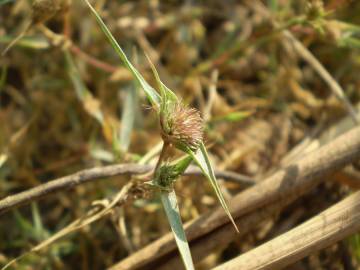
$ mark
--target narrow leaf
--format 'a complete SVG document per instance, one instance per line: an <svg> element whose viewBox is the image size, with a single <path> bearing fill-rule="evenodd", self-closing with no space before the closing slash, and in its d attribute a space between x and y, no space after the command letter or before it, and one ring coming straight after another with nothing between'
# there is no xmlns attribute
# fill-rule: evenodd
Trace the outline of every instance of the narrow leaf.
<svg viewBox="0 0 360 270"><path fill-rule="evenodd" d="M174 161L174 170L178 175L179 176L185 172L185 171L191 163L193 159L192 156L188 155L185 156L180 158Z"/></svg>
<svg viewBox="0 0 360 270"><path fill-rule="evenodd" d="M8 155L4 153L2 154L0 154L0 168L4 165L8 158Z"/></svg>
<svg viewBox="0 0 360 270"><path fill-rule="evenodd" d="M175 191L169 192L161 192L161 200L169 222L173 233L175 238L176 243L180 252L182 259L187 270L193 270L194 267L189 246L186 237L180 215L178 206Z"/></svg>
<svg viewBox="0 0 360 270"><path fill-rule="evenodd" d="M253 114L253 111L238 111L236 112L232 112L228 114L222 116L216 117L210 120L210 123L227 122L236 122L241 121L245 119Z"/></svg>
<svg viewBox="0 0 360 270"><path fill-rule="evenodd" d="M125 67L130 71L141 86L142 87L151 103L158 108L160 107L160 103L161 99L159 95L154 88L149 85L138 71L131 63L128 59L126 55L113 36L110 31L105 24L100 16L92 6L88 0L84 0L94 15L103 32L108 39L111 45L117 53Z"/></svg>
<svg viewBox="0 0 360 270"><path fill-rule="evenodd" d="M199 166L203 173L210 182L224 210L233 224L237 232L239 232L235 222L226 203L225 199L222 194L221 190L218 184L213 168L209 159L208 154L205 147L203 143L201 143L198 151L195 153L189 149L185 151L190 154L193 158L197 165Z"/></svg>
<svg viewBox="0 0 360 270"><path fill-rule="evenodd" d="M39 211L38 206L36 202L35 202L31 204L32 213L33 223L34 237L39 241L44 240L47 235L48 237L46 229L44 228L40 212Z"/></svg>
<svg viewBox="0 0 360 270"><path fill-rule="evenodd" d="M147 58L151 68L154 76L157 82L158 86L160 90L162 100L162 104L166 101L168 100L174 102L176 102L178 99L174 92L167 87L163 83L161 80L159 75L155 67L150 58L147 54L145 54Z"/></svg>
<svg viewBox="0 0 360 270"><path fill-rule="evenodd" d="M82 80L78 70L69 52L65 50L65 56L67 67L66 65L67 72L72 82L76 92L77 96L82 103L86 111L92 116L102 125L104 125L104 116L101 110L99 101L95 98L93 96L86 86Z"/></svg>
<svg viewBox="0 0 360 270"><path fill-rule="evenodd" d="M137 90L135 85L133 84L127 89L126 94L124 105L122 113L120 136L120 142L122 151L126 152L128 150L130 143L131 135L134 125L138 100Z"/></svg>
<svg viewBox="0 0 360 270"><path fill-rule="evenodd" d="M16 43L16 45L21 47L39 50L48 49L50 46L51 45L48 40L41 36L31 36L27 37L23 37L19 40ZM0 36L0 43L10 43L17 37L8 36Z"/></svg>

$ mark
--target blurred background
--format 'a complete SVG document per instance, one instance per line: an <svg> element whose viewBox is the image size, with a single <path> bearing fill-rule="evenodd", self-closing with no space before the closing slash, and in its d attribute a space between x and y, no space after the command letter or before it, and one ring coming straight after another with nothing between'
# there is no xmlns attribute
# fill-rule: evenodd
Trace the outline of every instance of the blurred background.
<svg viewBox="0 0 360 270"><path fill-rule="evenodd" d="M298 0L237 1L233 0L183 1L168 0L110 1L91 1L130 59L148 81L156 85L144 51L151 58L163 81L187 104L199 109L207 123L205 140L217 169L237 172L258 181L287 162L292 149L308 138L321 138L320 144L331 139L333 134L343 132L353 125L349 107L339 99L315 68L292 45L283 33L288 30L325 68L341 86L343 93L355 109L360 107L360 2L347 0L310 1ZM33 1L19 0L0 1L0 50L4 49L18 34L25 34L0 60L0 198L21 191L52 179L95 166L140 161L148 154L150 162L157 161L151 153L158 151L161 140L158 119L144 95L105 38L84 1L49 1L62 4L53 12L51 6L43 10L34 10ZM119 214L121 227L114 218L108 217L58 240L37 253L30 254L18 261L14 269L105 269L169 231L169 226L157 195L126 204ZM26 252L86 213L93 201L111 197L130 179L126 176L119 176L55 194L39 202L2 215L0 221L0 266ZM343 171L328 178L333 178L262 223L249 234L215 250L198 265L198 269L208 269L256 246L322 211L359 187L359 173ZM290 269L360 269L360 234L334 245L299 262ZM218 202L208 182L202 177L183 177L176 185L183 222L188 221L217 206ZM228 198L242 190L243 186L233 182L221 181L222 188Z"/></svg>

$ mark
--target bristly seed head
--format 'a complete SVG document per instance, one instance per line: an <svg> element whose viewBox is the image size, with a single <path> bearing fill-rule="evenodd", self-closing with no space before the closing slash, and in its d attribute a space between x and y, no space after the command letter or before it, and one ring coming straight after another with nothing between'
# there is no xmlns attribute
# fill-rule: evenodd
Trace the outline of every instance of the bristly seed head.
<svg viewBox="0 0 360 270"><path fill-rule="evenodd" d="M169 106L161 113L160 117L160 121L162 129L162 135L165 142L172 143L177 147L188 146L193 152L197 149L202 141L203 137L203 120L200 115L199 111L193 108L189 108L185 106L182 103L178 102Z"/></svg>

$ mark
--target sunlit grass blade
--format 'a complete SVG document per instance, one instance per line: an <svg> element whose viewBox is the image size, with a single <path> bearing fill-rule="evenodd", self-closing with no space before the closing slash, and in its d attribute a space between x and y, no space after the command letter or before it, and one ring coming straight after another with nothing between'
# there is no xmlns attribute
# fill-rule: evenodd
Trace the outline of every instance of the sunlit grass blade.
<svg viewBox="0 0 360 270"><path fill-rule="evenodd" d="M128 59L126 55L117 42L105 24L100 16L92 6L88 0L84 0L96 18L97 21L112 46L117 53L125 67L130 71L141 86L142 87L151 103L159 109L161 98L155 89L149 85L138 71L131 63Z"/></svg>
<svg viewBox="0 0 360 270"><path fill-rule="evenodd" d="M22 138L24 138L28 131L30 126L34 119L35 118L32 118L17 131L12 135L11 136L7 147L4 149L2 153L0 153L0 168L4 165L9 158L11 154L11 153L10 149L16 145L20 142Z"/></svg>
<svg viewBox="0 0 360 270"><path fill-rule="evenodd" d="M174 102L178 101L178 99L174 92L167 87L166 86L161 80L159 75L154 65L148 55L145 54L147 58L151 68L154 76L157 82L158 87L160 91L162 100L161 105L162 106L164 106L164 103L167 101Z"/></svg>
<svg viewBox="0 0 360 270"><path fill-rule="evenodd" d="M41 50L50 48L50 42L45 38L41 36L29 36L27 37L23 37L19 40L16 42L16 46L38 50ZM8 44L12 42L16 37L8 36L0 36L0 43L3 44Z"/></svg>
<svg viewBox="0 0 360 270"><path fill-rule="evenodd" d="M211 119L210 122L212 124L223 122L238 122L243 120L247 118L253 114L255 112L251 111L235 111L237 112L232 112L228 114L221 116L216 117Z"/></svg>
<svg viewBox="0 0 360 270"><path fill-rule="evenodd" d="M136 110L138 107L138 99L137 90L135 84L133 84L127 89L125 99L124 106L122 112L121 126L120 135L120 141L121 149L124 153L128 150L130 143L132 130L133 130L135 119L136 114Z"/></svg>
<svg viewBox="0 0 360 270"><path fill-rule="evenodd" d="M234 220L231 214L224 197L223 196L220 188L217 181L213 168L209 159L208 154L205 147L203 143L201 143L197 153L195 153L189 149L187 151L193 158L197 165L199 166L203 173L210 182L215 192L217 197L221 204L224 210L233 224L238 233L238 229Z"/></svg>
<svg viewBox="0 0 360 270"><path fill-rule="evenodd" d="M67 51L65 51L65 57L67 65L66 69L71 80L73 84L78 98L83 104L85 110L92 116L102 125L104 125L104 116L102 112L99 107L99 102L95 99L82 80L80 75L71 56L71 54Z"/></svg>
<svg viewBox="0 0 360 270"><path fill-rule="evenodd" d="M188 155L186 155L180 158L175 161L174 162L174 170L179 176L185 172L185 171L191 163L193 159L192 156Z"/></svg>
<svg viewBox="0 0 360 270"><path fill-rule="evenodd" d="M169 222L177 245L182 259L187 270L193 270L194 267L189 246L186 237L180 215L176 197L174 190L170 192L161 192L161 200Z"/></svg>
<svg viewBox="0 0 360 270"><path fill-rule="evenodd" d="M41 216L37 203L32 203L31 208L32 212L33 224L33 228L34 232L33 236L39 241L41 241L49 237L49 233L44 226L42 220Z"/></svg>
<svg viewBox="0 0 360 270"><path fill-rule="evenodd" d="M0 168L3 166L8 159L8 155L4 153L5 154L0 154Z"/></svg>

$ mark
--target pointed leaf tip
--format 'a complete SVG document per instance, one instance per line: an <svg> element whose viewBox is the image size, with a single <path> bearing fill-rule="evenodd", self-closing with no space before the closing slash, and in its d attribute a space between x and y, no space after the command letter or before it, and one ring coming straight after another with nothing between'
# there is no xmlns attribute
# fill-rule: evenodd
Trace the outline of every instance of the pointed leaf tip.
<svg viewBox="0 0 360 270"><path fill-rule="evenodd" d="M107 38L109 42L118 55L123 64L132 74L139 84L140 84L152 105L158 107L160 107L161 98L157 91L151 87L136 68L132 64L128 59L126 55L104 22L100 16L90 3L88 0L84 0L95 17L101 29Z"/></svg>
<svg viewBox="0 0 360 270"><path fill-rule="evenodd" d="M192 157L203 173L210 182L220 203L230 220L234 226L235 230L239 233L239 231L235 222L235 221L232 216L225 200L222 193L219 185L215 176L214 171L205 147L204 143L202 142L197 152L195 153L189 149L186 150Z"/></svg>

